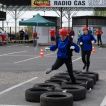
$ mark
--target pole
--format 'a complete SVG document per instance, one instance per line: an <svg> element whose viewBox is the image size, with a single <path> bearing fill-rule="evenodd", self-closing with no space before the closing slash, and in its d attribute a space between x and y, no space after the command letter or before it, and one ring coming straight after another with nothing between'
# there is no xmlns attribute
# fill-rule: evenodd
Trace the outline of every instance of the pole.
<svg viewBox="0 0 106 106"><path fill-rule="evenodd" d="M2 28L4 31L4 21L2 21ZM2 5L2 12L4 8L4 5Z"/></svg>
<svg viewBox="0 0 106 106"><path fill-rule="evenodd" d="M70 15L71 15L70 11L71 10L67 11L68 15L68 27L70 30L70 19L71 19Z"/></svg>
<svg viewBox="0 0 106 106"><path fill-rule="evenodd" d="M88 28L88 18L86 18L86 25Z"/></svg>
<svg viewBox="0 0 106 106"><path fill-rule="evenodd" d="M63 12L63 8L61 6L60 11L60 26L62 29L62 20Z"/></svg>
<svg viewBox="0 0 106 106"><path fill-rule="evenodd" d="M15 10L15 36L17 32L17 10Z"/></svg>
<svg viewBox="0 0 106 106"><path fill-rule="evenodd" d="M10 36L11 34L11 26L10 28Z"/></svg>

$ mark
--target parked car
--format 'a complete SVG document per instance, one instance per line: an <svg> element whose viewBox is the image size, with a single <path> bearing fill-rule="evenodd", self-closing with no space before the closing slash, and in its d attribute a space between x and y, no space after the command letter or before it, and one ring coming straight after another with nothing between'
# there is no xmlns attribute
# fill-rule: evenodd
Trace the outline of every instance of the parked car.
<svg viewBox="0 0 106 106"><path fill-rule="evenodd" d="M0 45L6 45L7 43L8 35L1 27L0 29Z"/></svg>

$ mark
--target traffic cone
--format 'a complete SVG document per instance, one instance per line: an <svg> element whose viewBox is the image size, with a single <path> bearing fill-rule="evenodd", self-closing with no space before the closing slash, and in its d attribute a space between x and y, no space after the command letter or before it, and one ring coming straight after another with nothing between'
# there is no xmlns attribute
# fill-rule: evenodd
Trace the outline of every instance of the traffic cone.
<svg viewBox="0 0 106 106"><path fill-rule="evenodd" d="M40 49L40 56L41 58L44 57L44 50L42 49Z"/></svg>
<svg viewBox="0 0 106 106"><path fill-rule="evenodd" d="M92 49L92 54L96 54L96 48L94 46Z"/></svg>

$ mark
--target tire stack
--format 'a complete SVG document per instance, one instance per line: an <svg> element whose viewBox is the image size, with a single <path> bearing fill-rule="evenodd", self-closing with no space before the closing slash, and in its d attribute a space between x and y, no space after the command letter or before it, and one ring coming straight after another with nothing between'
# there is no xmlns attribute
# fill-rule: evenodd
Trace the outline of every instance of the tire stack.
<svg viewBox="0 0 106 106"><path fill-rule="evenodd" d="M85 73L87 72L74 71L74 73L76 80L76 84L73 84L71 81L69 76L67 72L63 73L59 73L53 76L49 79L44 82L45 83L40 83L36 84L31 88L26 90L25 93L25 97L26 101L31 102L40 103L40 106L73 106L73 101L77 101L84 100L86 97L87 92L86 91L94 88L94 86L99 79L99 77L98 73L92 72Z"/></svg>

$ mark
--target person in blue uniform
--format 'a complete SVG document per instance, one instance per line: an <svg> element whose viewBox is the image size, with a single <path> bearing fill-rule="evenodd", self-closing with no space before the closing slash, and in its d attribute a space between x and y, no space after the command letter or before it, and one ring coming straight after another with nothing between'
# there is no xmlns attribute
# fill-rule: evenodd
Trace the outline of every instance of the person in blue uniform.
<svg viewBox="0 0 106 106"><path fill-rule="evenodd" d="M91 28L89 26L88 33L92 35L93 35L93 32Z"/></svg>
<svg viewBox="0 0 106 106"><path fill-rule="evenodd" d="M82 58L82 63L83 61L84 65L83 69L87 69L86 70L87 73L89 71L90 63L90 58L92 50L92 46L95 42L96 44L96 40L93 35L89 33L88 28L89 27L83 27L83 36L82 34L78 40L78 44L79 43L81 47L82 55L81 54Z"/></svg>
<svg viewBox="0 0 106 106"><path fill-rule="evenodd" d="M53 68L48 69L46 73L47 74L48 74L54 70L56 70L62 66L64 63L66 65L69 75L72 81L72 83L75 83L76 82L75 78L73 74L72 59L72 57L70 60L70 55L73 53L70 53L70 49L74 50L75 52L79 53L80 49L79 46L72 42L70 42L67 32L67 30L63 28L59 30L60 40L59 38L56 44L57 45L52 45L50 48L51 51L56 51L54 50L58 49L56 62L54 64L52 67Z"/></svg>

